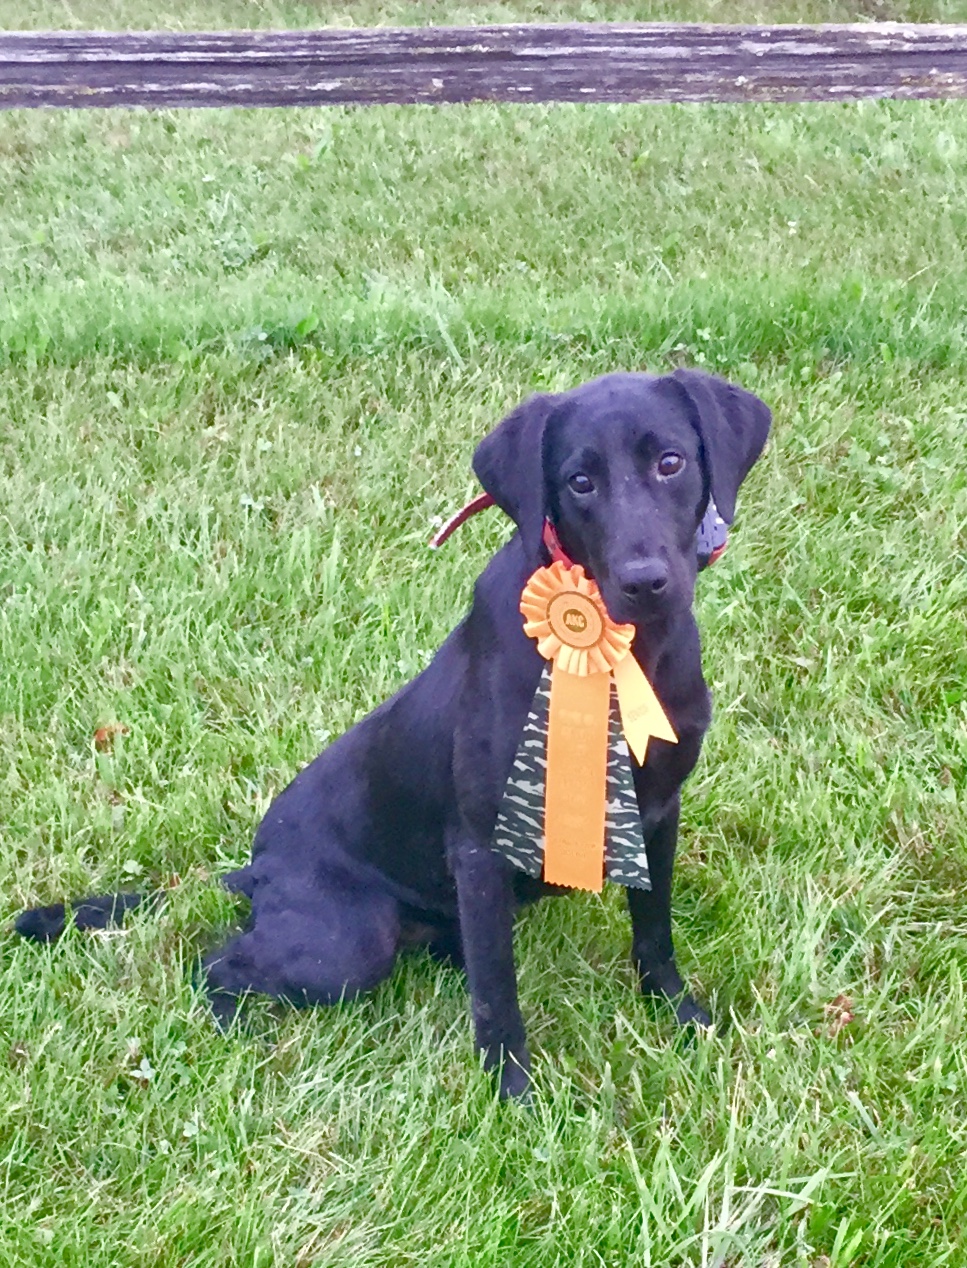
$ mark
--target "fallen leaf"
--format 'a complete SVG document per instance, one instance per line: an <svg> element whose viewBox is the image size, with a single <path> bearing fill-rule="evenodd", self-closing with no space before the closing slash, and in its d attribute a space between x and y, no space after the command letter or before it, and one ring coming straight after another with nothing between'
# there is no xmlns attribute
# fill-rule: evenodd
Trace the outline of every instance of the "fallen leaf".
<svg viewBox="0 0 967 1268"><path fill-rule="evenodd" d="M849 1024L855 1019L852 997L841 994L832 1001L824 1006L824 1014L829 1021L827 1032L830 1038L834 1038Z"/></svg>
<svg viewBox="0 0 967 1268"><path fill-rule="evenodd" d="M125 735L129 733L130 728L124 724L118 723L111 723L96 730L94 734L94 744L99 752L108 752L112 750L114 738L118 735Z"/></svg>

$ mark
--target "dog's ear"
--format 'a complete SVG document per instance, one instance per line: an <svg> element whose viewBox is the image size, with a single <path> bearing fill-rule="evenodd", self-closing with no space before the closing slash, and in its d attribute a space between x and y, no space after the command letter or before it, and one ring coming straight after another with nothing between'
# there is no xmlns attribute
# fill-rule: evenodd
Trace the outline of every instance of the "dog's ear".
<svg viewBox="0 0 967 1268"><path fill-rule="evenodd" d="M473 469L483 488L516 524L528 555L539 551L546 508L546 488L543 467L543 443L545 423L559 398L549 394L537 394L523 402L477 445L472 462Z"/></svg>
<svg viewBox="0 0 967 1268"><path fill-rule="evenodd" d="M671 376L685 392L704 451L711 494L719 513L728 524L734 519L737 490L762 451L769 433L771 412L764 402L750 392L704 372L679 369Z"/></svg>

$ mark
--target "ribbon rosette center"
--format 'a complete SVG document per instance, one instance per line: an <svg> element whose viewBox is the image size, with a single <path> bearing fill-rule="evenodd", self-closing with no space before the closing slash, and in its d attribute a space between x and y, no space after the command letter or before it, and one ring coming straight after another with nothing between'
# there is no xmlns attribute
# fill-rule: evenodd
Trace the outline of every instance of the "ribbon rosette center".
<svg viewBox="0 0 967 1268"><path fill-rule="evenodd" d="M629 652L634 635L634 625L617 625L608 616L596 584L586 576L580 566L574 565L569 568L560 561L532 574L522 595L520 609L525 619L524 632L536 640L541 655L566 673L583 677L593 674L609 672Z"/></svg>

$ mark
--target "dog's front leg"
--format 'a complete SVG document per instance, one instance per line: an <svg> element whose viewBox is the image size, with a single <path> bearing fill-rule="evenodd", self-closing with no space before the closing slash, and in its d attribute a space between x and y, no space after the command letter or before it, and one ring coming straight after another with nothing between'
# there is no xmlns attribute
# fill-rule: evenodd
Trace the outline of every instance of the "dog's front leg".
<svg viewBox="0 0 967 1268"><path fill-rule="evenodd" d="M453 868L457 887L460 929L478 1049L484 1053L486 1069L500 1068L500 1097L523 1097L529 1087L529 1059L523 1022L519 1009L513 947L514 898L510 866L491 849L470 843L453 851Z"/></svg>
<svg viewBox="0 0 967 1268"><path fill-rule="evenodd" d="M675 1002L677 1021L683 1025L710 1026L712 1020L687 991L675 963L671 926L671 894L673 866L677 843L679 810L677 797L673 808L658 822L647 844L651 890L628 887L627 895L632 924L632 957L638 971L643 994L663 997Z"/></svg>

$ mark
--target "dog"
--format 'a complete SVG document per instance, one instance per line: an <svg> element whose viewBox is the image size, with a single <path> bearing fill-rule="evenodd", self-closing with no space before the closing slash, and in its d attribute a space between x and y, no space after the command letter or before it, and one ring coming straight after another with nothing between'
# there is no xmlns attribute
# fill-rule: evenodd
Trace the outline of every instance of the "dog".
<svg viewBox="0 0 967 1268"><path fill-rule="evenodd" d="M530 396L477 445L472 466L486 493L515 522L516 532L477 578L471 609L420 675L328 747L274 800L257 831L248 865L226 877L226 886L252 900L248 926L202 964L213 1008L223 1024L231 1020L243 996L254 991L299 1005L332 1003L368 991L389 975L402 948L420 945L466 969L477 1047L498 1078L501 1097L521 1097L528 1091L530 1059L518 999L513 943L514 912L523 904L561 890L516 869L492 847L495 824L518 742L545 663L523 627L518 601L529 576L547 562L547 524L565 554L595 580L612 620L635 625L632 652L651 683L678 737L677 745L655 739L633 774L652 888L627 888L634 960L643 992L672 1000L680 1024L709 1025L710 1018L688 993L676 966L671 932L671 893L681 786L695 765L711 714L692 605L699 562L695 538L712 505L731 524L739 487L764 447L772 418L768 407L748 391L700 371L678 370L670 374L613 373L566 392ZM107 924L137 899L116 894L75 904L74 922L89 927ZM65 923L64 907L23 912L16 927L27 937L50 939Z"/></svg>

